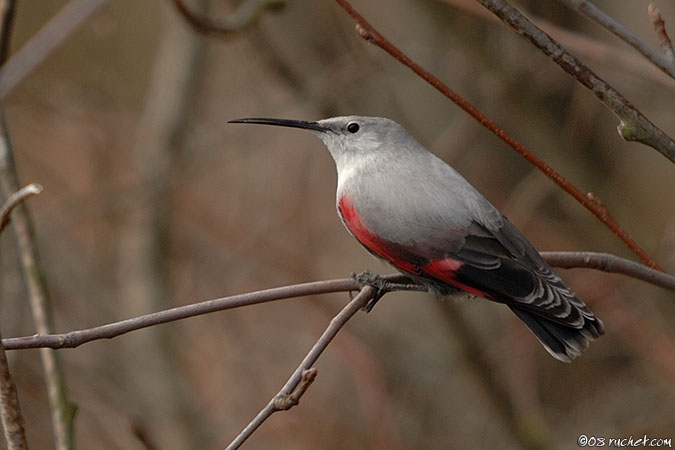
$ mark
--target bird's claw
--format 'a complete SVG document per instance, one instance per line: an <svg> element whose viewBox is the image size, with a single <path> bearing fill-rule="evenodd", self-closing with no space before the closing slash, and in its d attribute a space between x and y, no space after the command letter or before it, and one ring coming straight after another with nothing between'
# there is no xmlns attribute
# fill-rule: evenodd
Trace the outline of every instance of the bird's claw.
<svg viewBox="0 0 675 450"><path fill-rule="evenodd" d="M360 287L369 286L373 287L376 291L372 298L365 304L363 308L366 312L370 312L378 301L388 292L391 290L390 283L379 275L369 271L365 271L359 274L353 273L350 275L359 283ZM351 297L351 291L350 293L350 299Z"/></svg>

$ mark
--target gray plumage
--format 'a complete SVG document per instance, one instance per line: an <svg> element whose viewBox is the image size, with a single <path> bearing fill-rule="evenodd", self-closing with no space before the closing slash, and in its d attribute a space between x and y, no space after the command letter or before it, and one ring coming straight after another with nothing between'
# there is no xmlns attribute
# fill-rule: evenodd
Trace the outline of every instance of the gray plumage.
<svg viewBox="0 0 675 450"><path fill-rule="evenodd" d="M356 116L345 116L309 122L280 119L240 119L231 122L277 125L309 129L323 141L335 161L338 175L337 198L338 211L346 227L365 248L403 272L426 284L433 292L443 295L460 289L507 305L534 333L549 353L557 359L568 362L580 354L591 341L604 333L603 324L563 281L558 277L524 236L486 199L455 170L423 147L400 126L390 119Z"/></svg>

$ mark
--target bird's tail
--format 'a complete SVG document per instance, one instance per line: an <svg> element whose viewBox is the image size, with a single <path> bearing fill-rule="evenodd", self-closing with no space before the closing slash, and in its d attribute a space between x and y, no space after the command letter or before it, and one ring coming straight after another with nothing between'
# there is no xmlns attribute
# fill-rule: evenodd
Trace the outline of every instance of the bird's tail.
<svg viewBox="0 0 675 450"><path fill-rule="evenodd" d="M545 318L529 311L509 305L511 309L530 329L549 353L555 358L564 362L570 362L584 351L588 346L590 342L601 336L604 332L604 327L601 321L593 316L589 317L585 317L583 327L577 328L572 327Z"/></svg>

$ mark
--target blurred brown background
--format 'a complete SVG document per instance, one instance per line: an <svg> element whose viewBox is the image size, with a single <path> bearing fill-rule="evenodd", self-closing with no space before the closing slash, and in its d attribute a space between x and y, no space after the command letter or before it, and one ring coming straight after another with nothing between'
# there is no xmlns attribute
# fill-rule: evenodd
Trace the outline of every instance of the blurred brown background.
<svg viewBox="0 0 675 450"><path fill-rule="evenodd" d="M367 269L384 273L392 270L370 257L343 229L334 208L335 173L331 158L317 139L298 130L225 124L228 119L250 116L314 119L346 114L389 116L403 125L431 150L455 166L543 250L594 250L634 258L606 228L532 167L411 72L356 36L352 20L332 1L289 0L283 11L266 12L256 24L220 40L194 34L167 1L117 0L106 4L8 96L3 104L22 183L40 182L46 191L29 201L51 294L57 332L84 328L191 302L299 282L341 277ZM246 449L390 449L575 448L579 436L675 438L675 305L672 293L620 276L579 269L560 272L604 321L608 333L570 366L555 362L507 309L485 301L437 301L424 294L388 294L369 315L358 313L318 362L318 377L296 409L275 415L244 445ZM60 351L71 399L79 405L75 437L79 449L141 449L131 429L140 427L162 449L222 449L274 395L348 297L342 294L291 300L213 314ZM583 189L599 196L619 222L671 273L675 272L675 166L651 148L622 141L616 133L617 119L557 67L505 26L462 7L473 2L429 0L354 0L354 5L386 36ZM523 11L573 33L575 53L672 137L675 133L675 83L618 39L553 0L519 2ZM9 353L32 448L51 449L51 430L38 351ZM5 337L34 333L11 230L0 239L2 332ZM64 5L63 1L21 0L11 49L19 48ZM658 42L647 16L647 0L595 2L655 47ZM202 0L189 3L221 19L234 10L238 1ZM659 1L670 34L675 36L675 3Z"/></svg>

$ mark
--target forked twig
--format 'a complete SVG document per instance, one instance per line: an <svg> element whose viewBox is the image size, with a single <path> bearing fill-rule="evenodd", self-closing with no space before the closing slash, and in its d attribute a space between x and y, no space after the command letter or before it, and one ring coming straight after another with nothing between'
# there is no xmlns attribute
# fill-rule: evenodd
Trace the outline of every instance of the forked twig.
<svg viewBox="0 0 675 450"><path fill-rule="evenodd" d="M279 391L258 414L226 448L226 450L234 450L239 448L267 418L277 411L286 410L288 405L284 400L290 397L300 397L304 392L316 375L316 369L312 370L312 366L337 334L350 318L366 305L369 300L375 295L375 289L370 286L364 286L356 297L352 300L331 320L329 325L307 354L283 387ZM303 384L303 390L297 389Z"/></svg>

